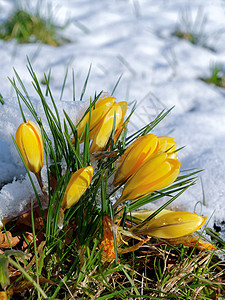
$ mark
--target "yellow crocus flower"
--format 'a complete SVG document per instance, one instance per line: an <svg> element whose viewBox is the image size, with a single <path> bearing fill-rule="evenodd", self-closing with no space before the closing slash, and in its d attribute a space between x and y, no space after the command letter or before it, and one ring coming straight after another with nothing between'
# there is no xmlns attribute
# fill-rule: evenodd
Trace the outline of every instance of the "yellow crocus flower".
<svg viewBox="0 0 225 300"><path fill-rule="evenodd" d="M136 172L152 155L156 153L163 152L172 153L176 148L176 143L174 139L170 137L158 137L153 134L148 134L137 138L126 150L121 158L119 167L115 175L114 181L114 185L116 186L124 182ZM174 158L177 158L177 154L175 154Z"/></svg>
<svg viewBox="0 0 225 300"><path fill-rule="evenodd" d="M120 125L122 127L123 120L126 112L127 104L126 102L120 102L118 103L114 103L111 109L109 110L100 123L94 131L94 135L92 143L90 149L90 153L92 153L103 150L106 146L112 132L113 128L114 121L114 117L116 118L115 123L115 129L116 131Z"/></svg>
<svg viewBox="0 0 225 300"><path fill-rule="evenodd" d="M111 96L107 96L105 97L101 97L91 109L91 116L90 125L89 138L92 139L95 135L95 129L99 124L115 102L115 98ZM84 141L84 132L86 124L88 124L89 120L90 113L88 112L80 123L77 128L78 137L80 138L83 132L83 135L80 142Z"/></svg>
<svg viewBox="0 0 225 300"><path fill-rule="evenodd" d="M158 145L158 140L156 135L152 134L147 134L149 135L142 136L137 139L127 148L120 161L120 165L115 175L114 181L114 185L116 186L124 182L139 169L143 164L155 151Z"/></svg>
<svg viewBox="0 0 225 300"><path fill-rule="evenodd" d="M125 184L121 197L114 205L114 208L120 204L128 200L132 200L133 201L143 197L155 191L166 187L173 183L176 179L179 173L180 163L177 159L171 158L169 153L160 153L154 155L145 162L135 173Z"/></svg>
<svg viewBox="0 0 225 300"><path fill-rule="evenodd" d="M22 123L18 128L16 132L15 139L18 146L20 150L27 167L30 171L36 174L38 174L41 170L43 166L43 142L41 133L37 125L32 121L28 120L26 123Z"/></svg>
<svg viewBox="0 0 225 300"><path fill-rule="evenodd" d="M167 212L162 211L162 212L141 227L137 228L137 230L134 229L135 234L145 234L153 237L166 239L179 238L191 234L203 226L207 218L194 213L187 212L181 211L165 211Z"/></svg>
<svg viewBox="0 0 225 300"><path fill-rule="evenodd" d="M63 210L67 209L76 204L80 198L85 192L89 186L91 182L93 174L93 167L89 166L80 169L73 174L67 186L61 206Z"/></svg>
<svg viewBox="0 0 225 300"><path fill-rule="evenodd" d="M82 120L77 127L78 138L80 139L80 143L84 141L84 136L85 127L88 123L90 117L90 123L89 140L92 140L92 144L90 149L90 153L99 151L104 150L105 146L106 146L113 129L114 119L114 114L116 118L115 123L115 140L117 139L120 133L123 128L123 123L127 108L127 102L122 102L116 103L114 97L110 96L104 96L99 99L91 110L91 117L89 111ZM74 142L74 139L71 141Z"/></svg>

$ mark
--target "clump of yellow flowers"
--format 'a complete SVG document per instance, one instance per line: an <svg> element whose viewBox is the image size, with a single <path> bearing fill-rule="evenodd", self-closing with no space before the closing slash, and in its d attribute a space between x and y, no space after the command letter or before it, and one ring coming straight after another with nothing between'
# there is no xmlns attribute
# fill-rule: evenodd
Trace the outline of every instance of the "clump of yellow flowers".
<svg viewBox="0 0 225 300"><path fill-rule="evenodd" d="M121 158L119 167L115 175L114 186L125 182L125 185L121 197L114 206L116 206L127 200L135 200L143 197L157 190L159 190L169 185L175 181L179 173L180 165L176 151L176 145L175 140L170 137L158 137L152 134L147 134L149 135L142 136L136 139L126 150L124 154Z"/></svg>
<svg viewBox="0 0 225 300"><path fill-rule="evenodd" d="M191 234L204 225L206 218L193 213L179 211L175 212L164 209L153 218L148 219L155 211L142 210L130 213L135 220L135 225L126 230L116 224L120 223L121 214L117 214L117 210L119 206L124 207L124 203L132 203L144 197L169 186L176 181L179 174L181 164L178 158L177 146L174 138L166 136L159 136L149 133L145 134L137 135L136 139L121 151L121 146L116 153L119 163L117 169L114 173L113 185L122 189L121 196L113 205L115 216L115 222L107 216L103 216L103 240L100 247L103 247L104 261L107 261L108 256L116 257L112 246L114 243L112 231L114 232L117 239L118 245L123 241L119 236L124 235L140 240L139 245L143 245L144 241L141 236L145 235L149 237L169 239L176 239ZM125 116L127 109L127 104L125 101L117 102L113 96L105 95L98 100L81 119L76 126L77 138L79 143L83 143L85 139L86 130L89 130L88 134L89 140L89 154L105 151L111 151L109 140L113 138L113 143L117 142L126 125ZM15 138L17 144L28 170L40 178L40 173L43 166L43 140L41 132L38 126L32 121L27 121L18 127ZM61 211L63 218L59 221L63 223L64 212L76 205L81 197L86 194L92 182L93 186L97 181L91 182L95 172L89 161L80 168L77 168L75 172L71 172L61 200ZM75 144L75 139L73 136L71 145Z"/></svg>

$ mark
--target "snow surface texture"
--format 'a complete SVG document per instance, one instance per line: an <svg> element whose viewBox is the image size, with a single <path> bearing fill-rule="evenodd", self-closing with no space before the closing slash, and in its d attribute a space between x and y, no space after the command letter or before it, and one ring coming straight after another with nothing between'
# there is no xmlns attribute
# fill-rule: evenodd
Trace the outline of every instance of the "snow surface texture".
<svg viewBox="0 0 225 300"><path fill-rule="evenodd" d="M15 135L16 128L22 121L14 91L7 77L14 77L13 67L16 69L40 113L41 111L38 98L31 84L31 78L26 68L28 56L39 79L51 69L51 86L54 97L61 111L64 107L75 121L82 108L79 102L72 102L72 81L71 70L74 69L76 78L76 96L78 101L90 64L92 69L85 96L85 101L96 92L111 92L119 76L123 74L121 81L115 93L117 100L137 101L137 110L129 126L131 131L140 128L150 121L163 109L175 106L169 116L154 129L153 133L160 135L169 135L175 138L179 147L186 146L179 154L183 170L192 168L203 169L196 184L188 190L171 205L171 209L192 211L211 217L209 225L213 226L214 221L225 222L225 211L223 203L225 195L224 173L225 167L225 90L202 82L199 77L210 76L210 67L214 64L225 65L225 32L224 28L225 12L225 1L213 0L198 1L162 0L155 1L151 0L88 0L66 1L52 0L51 5L53 19L55 23L62 25L69 20L69 26L62 32L63 36L69 38L72 42L57 48L39 44L17 45L15 41L0 41L1 70L0 75L0 93L4 96L5 104L0 106L0 150L1 154L0 167L0 185L3 186L0 192L0 216L8 216L21 211L29 198L33 197L31 186L19 159L12 141L11 134ZM176 29L185 29L189 26L200 38L200 45L195 45L171 35ZM0 4L0 21L5 20L16 6L16 1L2 0ZM68 65L69 73L63 97L64 101L59 101L64 75ZM47 2L39 10L44 16L49 14ZM157 208L162 202L149 205L151 209ZM216 51L201 46L202 41ZM32 1L33 8L28 9L35 9L36 4ZM203 205L203 189L205 197ZM25 115L29 120L29 114Z"/></svg>

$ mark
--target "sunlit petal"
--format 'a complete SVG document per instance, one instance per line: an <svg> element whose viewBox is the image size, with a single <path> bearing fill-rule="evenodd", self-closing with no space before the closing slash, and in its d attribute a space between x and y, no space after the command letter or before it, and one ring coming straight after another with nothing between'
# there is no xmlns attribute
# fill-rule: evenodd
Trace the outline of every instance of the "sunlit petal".
<svg viewBox="0 0 225 300"><path fill-rule="evenodd" d="M18 128L16 132L15 139L18 146L20 150L27 167L31 172L36 173L40 172L43 166L43 143L41 133L37 125L32 121L27 121L26 123L22 123Z"/></svg>
<svg viewBox="0 0 225 300"><path fill-rule="evenodd" d="M114 186L118 185L125 181L139 169L144 163L154 152L158 145L158 140L156 135L151 134L140 137L128 147L124 154L121 158L120 165L115 175L114 182Z"/></svg>
<svg viewBox="0 0 225 300"><path fill-rule="evenodd" d="M168 158L169 155L165 153L161 153L154 156L144 163L141 167L126 183L121 197L116 204L117 205L127 200L135 200L140 198L155 191L163 188L173 183L176 179L179 173L180 166L180 162L175 159Z"/></svg>
<svg viewBox="0 0 225 300"><path fill-rule="evenodd" d="M74 205L78 202L80 198L85 192L89 186L91 182L93 174L93 167L89 166L80 169L73 174L69 182L65 192L63 200L61 205L62 209L67 209Z"/></svg>
<svg viewBox="0 0 225 300"><path fill-rule="evenodd" d="M96 103L94 107L91 110L90 130L89 134L89 138L92 139L94 137L96 125L97 127L112 106L115 102L115 98L113 97L103 97L105 98L100 98ZM90 113L87 113L83 119L80 123L77 128L78 137L80 138L85 128L86 124L88 124L89 120L89 117ZM84 138L84 133L81 140L82 142Z"/></svg>
<svg viewBox="0 0 225 300"><path fill-rule="evenodd" d="M120 160L120 164L114 178L114 185L116 186L125 182L129 178L149 159L155 154L163 152L170 154L170 158L177 159L177 153L173 151L175 151L176 147L176 143L174 139L166 136L162 137L158 137L153 134L149 134L139 137L133 142L131 144L126 150L122 156Z"/></svg>
<svg viewBox="0 0 225 300"><path fill-rule="evenodd" d="M116 118L115 123L115 128L117 128L123 118L123 111L120 104L119 103L115 103L105 116L104 118L97 128L95 132L95 136L92 143L90 150L90 153L96 152L102 150L106 147L108 141L113 129L114 120L114 116Z"/></svg>
<svg viewBox="0 0 225 300"><path fill-rule="evenodd" d="M206 218L194 213L179 211L173 211L175 212L166 213L158 217L152 219L141 227L139 227L138 233L145 234L153 237L169 239L174 238L178 238L183 236L188 235L194 232L203 226L206 221Z"/></svg>

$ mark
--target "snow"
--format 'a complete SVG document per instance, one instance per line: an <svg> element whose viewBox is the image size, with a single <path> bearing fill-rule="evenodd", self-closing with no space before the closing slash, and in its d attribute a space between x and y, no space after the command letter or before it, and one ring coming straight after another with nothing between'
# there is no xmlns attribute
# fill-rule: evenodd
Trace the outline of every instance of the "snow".
<svg viewBox="0 0 225 300"><path fill-rule="evenodd" d="M22 122L15 93L7 77L14 78L13 67L17 71L33 100L41 116L40 102L31 84L31 78L26 68L28 56L39 79L51 69L51 86L54 97L61 112L64 107L75 121L86 104L72 101L72 69L74 69L76 84L76 97L79 98L90 65L92 65L91 72L85 96L85 100L102 90L111 93L119 75L124 74L115 93L117 100L137 101L137 109L130 125L130 131L137 129L149 122L163 109L175 106L171 113L152 132L159 135L169 135L175 137L179 147L186 146L178 153L183 170L192 168L203 169L196 184L180 196L170 207L177 210L181 209L206 215L210 219L209 226L213 226L214 222L225 222L225 212L223 205L225 194L224 174L225 168L225 90L205 83L198 78L209 76L211 67L216 64L225 65L225 33L224 29L225 11L225 2L221 0L190 0L157 1L149 0L94 0L67 0L63 1L51 0L39 7L41 14L46 15L52 14L55 23L62 25L69 21L69 25L61 34L73 41L58 48L37 44L19 45L14 41L0 41L1 70L0 75L0 91L6 103L0 107L0 167L1 171L0 178L0 216L7 217L23 209L27 200L33 197L31 185L15 149L11 135L15 135L17 126ZM201 37L214 51L178 38L171 34L178 29L184 29L190 26L193 32L199 33ZM0 21L5 20L15 6L16 1L3 0L0 4ZM64 101L59 101L63 81L67 65L70 69L63 96ZM152 204L149 208L157 208L162 202ZM34 9L37 5L35 1L31 3ZM29 113L25 112L28 120Z"/></svg>

